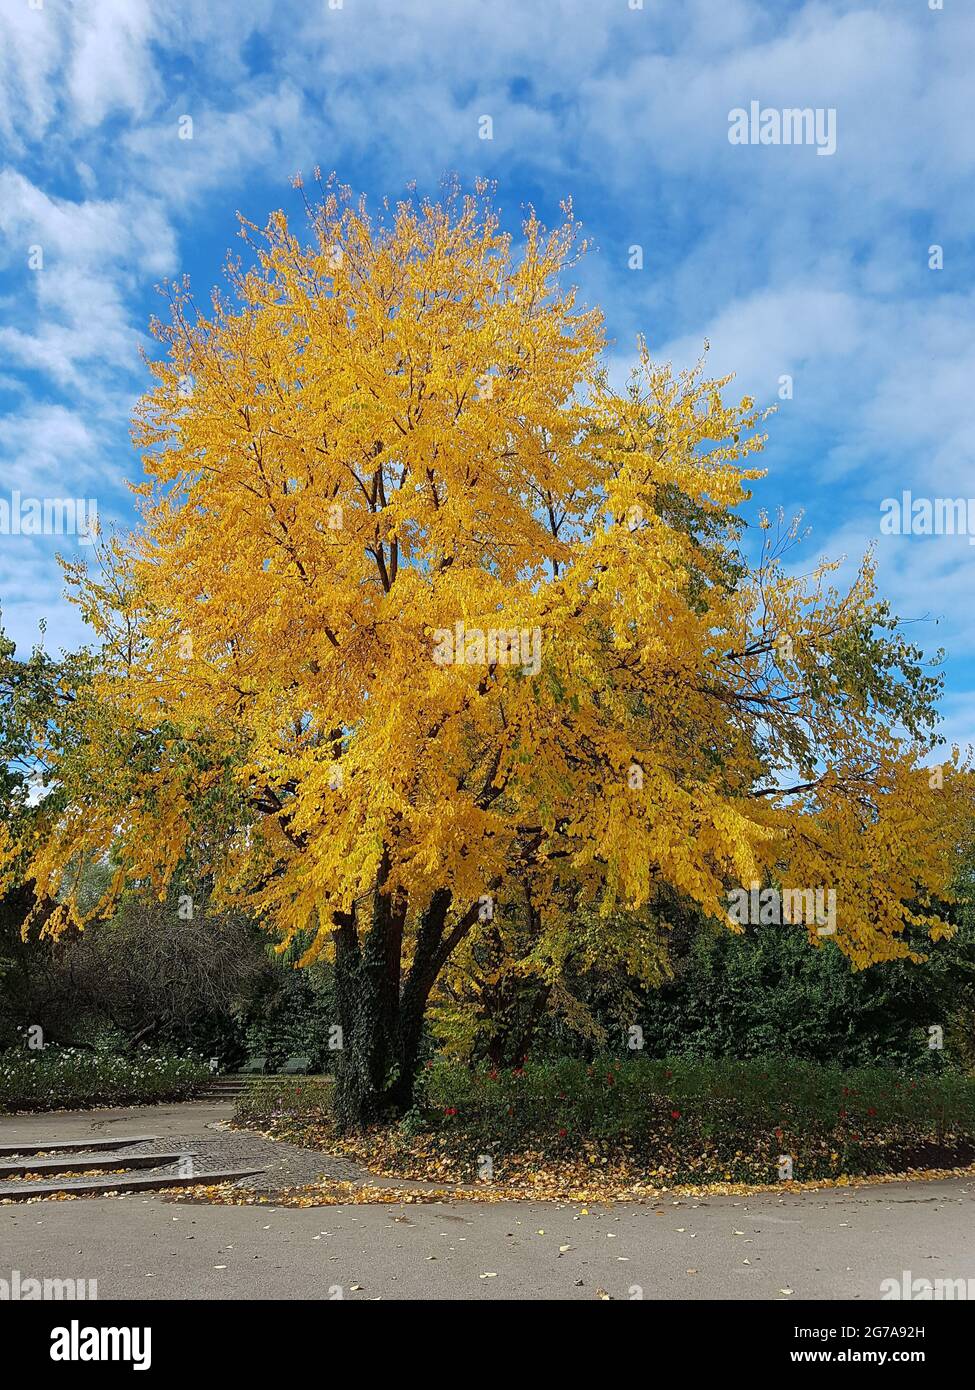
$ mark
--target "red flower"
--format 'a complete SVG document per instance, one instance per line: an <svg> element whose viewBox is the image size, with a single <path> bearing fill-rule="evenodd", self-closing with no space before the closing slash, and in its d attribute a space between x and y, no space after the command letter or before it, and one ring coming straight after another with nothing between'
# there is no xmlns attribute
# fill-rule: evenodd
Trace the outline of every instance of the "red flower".
<svg viewBox="0 0 975 1390"><path fill-rule="evenodd" d="M451 1116L457 1114L457 1109L454 1107L445 1107L444 1111L445 1115Z"/></svg>
<svg viewBox="0 0 975 1390"><path fill-rule="evenodd" d="M558 1131L559 1137L566 1137L568 1131L564 1128L562 1128Z"/></svg>
<svg viewBox="0 0 975 1390"><path fill-rule="evenodd" d="M867 1112L868 1116L875 1116L877 1112L874 1107L869 1107Z"/></svg>
<svg viewBox="0 0 975 1390"><path fill-rule="evenodd" d="M680 1110L671 1110L671 1118L675 1120L680 1118Z"/></svg>

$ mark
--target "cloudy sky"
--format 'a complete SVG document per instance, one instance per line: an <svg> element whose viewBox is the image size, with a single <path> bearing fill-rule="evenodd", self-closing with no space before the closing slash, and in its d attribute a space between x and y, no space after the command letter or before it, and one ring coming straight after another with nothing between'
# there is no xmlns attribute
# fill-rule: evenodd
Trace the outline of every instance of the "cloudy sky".
<svg viewBox="0 0 975 1390"><path fill-rule="evenodd" d="M161 279L186 272L202 297L217 282L241 212L259 223L278 206L300 215L290 178L317 165L374 198L400 194L410 180L434 194L445 174L495 179L505 220L516 231L526 202L553 223L567 194L596 248L577 273L583 295L607 313L613 370L622 375L642 332L655 355L687 365L709 339L713 373L735 370L740 388L776 405L758 502L806 513L809 564L823 554L855 558L877 541L882 587L927 649L947 648L946 734L967 742L975 730L975 551L967 536L880 536L881 501L909 489L917 497L975 497L975 280L974 6L967 0L567 0L0 0L0 495L96 497L102 520L132 520L125 479L138 476L127 420L147 377L139 356ZM78 620L65 603L54 553L71 541L0 535L0 605L9 635L30 646L44 617L51 648L80 639ZM815 144L731 144L729 112L804 107L835 112L835 153L820 154ZM779 399L782 377L792 377L792 399ZM632 246L642 247L643 269L632 269Z"/></svg>

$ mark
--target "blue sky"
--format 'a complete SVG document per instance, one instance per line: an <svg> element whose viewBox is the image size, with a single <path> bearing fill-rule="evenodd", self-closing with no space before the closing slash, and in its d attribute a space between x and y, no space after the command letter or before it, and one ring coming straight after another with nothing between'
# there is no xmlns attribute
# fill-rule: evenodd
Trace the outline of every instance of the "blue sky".
<svg viewBox="0 0 975 1390"><path fill-rule="evenodd" d="M527 201L550 223L568 194L596 248L577 271L583 296L606 310L613 372L622 378L643 332L654 355L687 366L709 339L712 372L737 371L736 388L776 404L757 502L806 512L808 563L822 555L858 557L877 541L881 587L927 649L947 648L946 735L967 743L975 727L975 550L963 536L880 536L881 500L907 489L923 497L975 497L975 279L975 141L970 78L975 61L975 6L964 0L790 3L776 0L421 0L0 0L0 495L96 497L103 520L132 520L124 479L139 476L127 419L146 378L139 356L160 279L186 272L204 299L235 242L237 210L262 223L273 207L300 214L290 177L318 166L374 198L402 193L409 180L434 193L445 174L496 179L498 203L513 230ZM0 604L8 633L30 646L44 616L51 648L80 639L79 619L63 600L55 539L0 535ZM836 152L824 157L812 145L731 145L728 113L755 101L763 108L835 108ZM943 269L929 269L929 246L943 246ZM793 399L779 402L779 379L793 377ZM631 246L643 247L643 270L629 269ZM43 269L30 269L30 247L43 248ZM193 139L178 138L183 116L192 117ZM488 114L494 138L479 138Z"/></svg>

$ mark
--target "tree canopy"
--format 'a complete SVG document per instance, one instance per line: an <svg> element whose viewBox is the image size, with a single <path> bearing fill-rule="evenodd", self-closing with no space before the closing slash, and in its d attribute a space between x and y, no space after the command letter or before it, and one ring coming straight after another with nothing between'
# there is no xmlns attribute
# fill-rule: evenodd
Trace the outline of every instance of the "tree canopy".
<svg viewBox="0 0 975 1390"><path fill-rule="evenodd" d="M169 318L152 326L164 350L135 420L145 471L138 531L103 543L98 571L68 566L72 589L98 639L94 677L46 726L51 781L58 789L29 855L39 897L58 900L45 931L83 917L70 886L78 862L112 854L112 893L137 880L162 893L187 859L212 878L215 901L244 906L287 943L302 935L306 962L331 952L355 975L358 1010L378 1009L386 1042L369 1065L373 1091L413 1065L399 1012L420 1008L452 951L507 901L529 898L536 929L557 958L584 908L588 933L633 930L632 959L641 954L638 910L665 888L722 919L730 887L768 881L836 891L836 943L856 966L909 954L907 925L943 932L941 911L970 815L970 779L955 749L934 779L927 765L939 682L877 594L871 555L844 589L832 562L797 572L798 525L762 518L757 548L741 514L757 479L764 416L749 397L728 403L728 383L642 359L628 389L614 389L605 371L603 321L565 282L584 243L570 213L553 233L529 213L519 244L503 231L486 192L383 207L378 216L331 182L308 209L307 241L277 212L263 231L245 222L249 261L228 263L228 289L200 308L185 282L167 288Z"/></svg>

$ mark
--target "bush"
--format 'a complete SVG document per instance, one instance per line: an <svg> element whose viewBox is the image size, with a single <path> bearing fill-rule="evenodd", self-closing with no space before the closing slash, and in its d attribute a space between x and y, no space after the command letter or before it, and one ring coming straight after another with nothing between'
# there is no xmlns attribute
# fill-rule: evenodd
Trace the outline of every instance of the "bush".
<svg viewBox="0 0 975 1390"><path fill-rule="evenodd" d="M921 929L909 929L905 939L924 961L890 960L857 972L829 937L812 946L805 931L791 927L750 925L738 935L667 898L638 928L650 969L640 980L603 952L595 963L585 952L586 916L577 915L572 928L580 947L559 963L557 983L534 953L534 940L506 924L456 957L432 1001L431 1028L441 1049L460 1060L515 1066L525 1061L574 1057L589 1061L604 1051L627 1057L632 1027L642 1028L645 1057L749 1058L776 1055L847 1067L975 1067L975 887L970 874L958 886L965 900L952 908L957 928L954 936L932 943ZM944 1028L944 1052L929 1052L931 1026ZM627 916L619 915L621 941L627 941Z"/></svg>
<svg viewBox="0 0 975 1390"><path fill-rule="evenodd" d="M772 1181L777 1177L780 1156L791 1157L795 1179L900 1171L909 1166L949 1166L975 1160L975 1080L956 1073L912 1074L881 1068L841 1068L774 1058L746 1060L640 1059L602 1058L591 1064L566 1058L501 1072L433 1062L425 1071L418 1112L425 1125L456 1153L506 1155L535 1149L551 1156L569 1156L590 1145L596 1154L621 1155L671 1181Z"/></svg>
<svg viewBox="0 0 975 1390"><path fill-rule="evenodd" d="M337 1019L331 968L320 963L296 970L291 963L294 951L282 959L276 958L249 999L243 1032L246 1055L267 1057L267 1070L276 1071L291 1057L306 1056L310 1059L310 1071L326 1071L335 1061L335 1054L328 1047L331 1026Z"/></svg>
<svg viewBox="0 0 975 1390"><path fill-rule="evenodd" d="M744 1058L775 1054L845 1067L913 1065L943 1060L926 1054L930 1024L949 1025L949 1016L962 995L961 983L971 975L972 931L963 927L956 939L926 946L929 959L923 966L909 961L884 962L857 973L829 939L813 949L801 930L751 927L739 936L726 931L699 930L672 980L643 996L642 1005L627 1022L641 1024L649 1054L660 1057L676 1054ZM949 1040L945 1056L955 1056L959 1049ZM624 1046L625 1028L612 1030Z"/></svg>
<svg viewBox="0 0 975 1390"><path fill-rule="evenodd" d="M0 1112L22 1110L33 1111L144 1103L188 1098L209 1077L209 1068L201 1059L184 1056L138 1052L125 1056L101 1052L49 1046L38 1050L10 1049L0 1053Z"/></svg>
<svg viewBox="0 0 975 1390"><path fill-rule="evenodd" d="M39 1025L48 1041L61 1047L94 1047L124 1052L135 1042L158 1053L197 1053L217 1060L221 1070L237 1070L250 1055L264 1055L273 1070L295 1055L309 1055L314 1069L327 1070L329 1029L336 1020L330 969L323 963L299 970L293 967L308 942L298 940L283 956L273 952L266 932L239 913L210 911L204 884L181 877L164 902L130 893L110 919L92 921L82 933L68 931L59 941L42 937L34 930L25 942L20 934L32 901L28 891L17 889L0 898L0 1049L17 1046L25 1029ZM181 916L178 899L184 887L196 904L192 919Z"/></svg>

